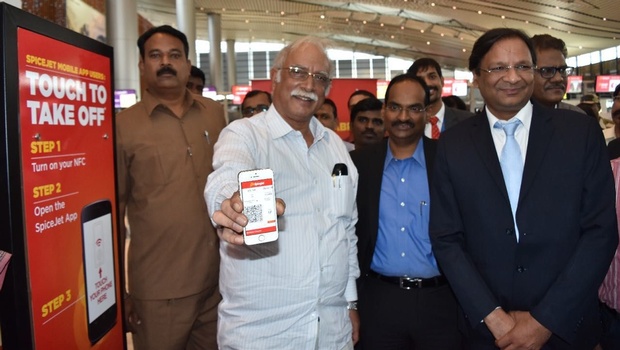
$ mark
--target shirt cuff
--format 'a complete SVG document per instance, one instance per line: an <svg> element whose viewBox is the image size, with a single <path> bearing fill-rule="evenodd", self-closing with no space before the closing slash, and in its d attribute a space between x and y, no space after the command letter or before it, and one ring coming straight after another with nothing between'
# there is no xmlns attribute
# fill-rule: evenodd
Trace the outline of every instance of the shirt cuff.
<svg viewBox="0 0 620 350"><path fill-rule="evenodd" d="M349 279L345 292L345 297L347 302L357 301L358 299L357 294L356 283L356 279L352 278L354 279Z"/></svg>

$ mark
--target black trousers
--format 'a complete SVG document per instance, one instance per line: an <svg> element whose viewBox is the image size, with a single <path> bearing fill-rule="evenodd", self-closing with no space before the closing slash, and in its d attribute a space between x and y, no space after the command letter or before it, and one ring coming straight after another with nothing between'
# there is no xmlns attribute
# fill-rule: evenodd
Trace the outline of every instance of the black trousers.
<svg viewBox="0 0 620 350"><path fill-rule="evenodd" d="M458 349L463 349L463 338L458 329L458 305L449 285L406 290L400 288L396 285L370 277L361 277L365 279L359 284L358 303L361 326L360 333L360 349L367 350L400 350L413 349L417 350Z"/></svg>

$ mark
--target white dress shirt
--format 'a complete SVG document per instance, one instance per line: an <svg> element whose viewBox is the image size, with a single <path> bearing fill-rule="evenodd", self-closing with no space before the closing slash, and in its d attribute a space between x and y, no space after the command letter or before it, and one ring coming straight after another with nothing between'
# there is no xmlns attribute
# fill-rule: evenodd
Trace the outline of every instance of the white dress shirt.
<svg viewBox="0 0 620 350"><path fill-rule="evenodd" d="M276 197L284 199L287 211L279 219L279 238L276 242L249 246L239 246L220 242L220 290L223 298L218 311L218 343L221 349L341 349L350 343L352 329L346 302L357 300L355 280L359 275L355 229L357 214L355 200L359 175L343 143L337 134L325 128L313 117L309 127L314 137L313 143L309 148L301 133L291 128L272 106L266 113L235 121L222 131L215 146L214 171L208 178L205 195L210 214L219 209L223 200L230 197L237 188L237 175L239 171L260 168L271 168L274 172ZM340 178L331 176L336 163L345 163L349 174Z"/></svg>
<svg viewBox="0 0 620 350"><path fill-rule="evenodd" d="M526 154L529 137L529 133L531 125L533 106L531 102L528 102L515 116L506 122L507 122L515 118L519 119L521 123L517 128L514 135L516 140L519 145L524 164L525 164ZM496 116L491 113L487 107L486 109L486 113L495 147L499 160L506 140L506 135L503 129L494 128L495 123L500 120Z"/></svg>
<svg viewBox="0 0 620 350"><path fill-rule="evenodd" d="M435 115L438 119L437 126L440 132L444 131L443 130L443 127L445 115L445 110L446 108L444 103L443 102L440 109ZM427 138L432 138L432 124L428 121L425 126L425 131L424 129L425 136L429 137ZM428 115L429 120L434 115Z"/></svg>

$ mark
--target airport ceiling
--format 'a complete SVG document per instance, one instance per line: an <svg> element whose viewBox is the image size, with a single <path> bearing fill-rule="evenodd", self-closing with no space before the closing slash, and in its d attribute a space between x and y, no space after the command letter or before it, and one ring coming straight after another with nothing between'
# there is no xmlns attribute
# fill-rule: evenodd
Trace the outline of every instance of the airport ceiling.
<svg viewBox="0 0 620 350"><path fill-rule="evenodd" d="M529 35L546 33L562 39L567 43L569 56L577 55L620 45L620 3L616 0L495 0L485 1L467 0L463 1L423 0L311 1L243 0L194 0L196 12L197 39L208 40L207 23L207 13L221 13L222 40L234 39L238 42L289 42L305 35L314 35L332 39L338 48L379 55L411 59L428 56L435 58L446 68L465 68L473 43L486 30L497 27L512 27L522 29ZM176 24L175 0L137 0L139 13L155 25Z"/></svg>

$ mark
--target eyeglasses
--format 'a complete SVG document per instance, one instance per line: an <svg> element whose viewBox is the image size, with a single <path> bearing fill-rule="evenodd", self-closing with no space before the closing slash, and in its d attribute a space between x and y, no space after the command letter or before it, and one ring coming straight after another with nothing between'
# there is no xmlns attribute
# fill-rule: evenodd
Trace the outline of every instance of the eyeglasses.
<svg viewBox="0 0 620 350"><path fill-rule="evenodd" d="M507 74L507 73L511 68L515 70L518 74L527 73L532 71L537 68L536 67L531 65L527 65L521 64L520 65L508 66L500 66L489 68L490 69L479 68L480 71L482 71L495 75L501 76Z"/></svg>
<svg viewBox="0 0 620 350"><path fill-rule="evenodd" d="M543 67L537 68L537 70L541 76L542 77L546 79L549 79L555 76L556 72L559 72L561 76L566 76L572 73L572 72L574 68L573 67L563 66L559 67L555 67L549 66L551 67Z"/></svg>
<svg viewBox="0 0 620 350"><path fill-rule="evenodd" d="M260 104L262 105L258 105L255 107L247 107L242 109L242 115L245 117L250 117L254 115L262 112L266 112L269 108L269 106Z"/></svg>
<svg viewBox="0 0 620 350"><path fill-rule="evenodd" d="M424 107L417 105L413 105L405 107L395 104L391 103L386 105L386 110L390 112L391 113L398 114L398 115L404 110L406 111L409 116L418 115L419 115L426 111L426 107Z"/></svg>
<svg viewBox="0 0 620 350"><path fill-rule="evenodd" d="M330 77L324 73L313 73L308 70L304 68L295 66L293 66L286 68L280 68L288 70L290 77L294 79L294 80L303 81L307 80L311 75L315 82L320 84L325 87L328 86L331 81Z"/></svg>

